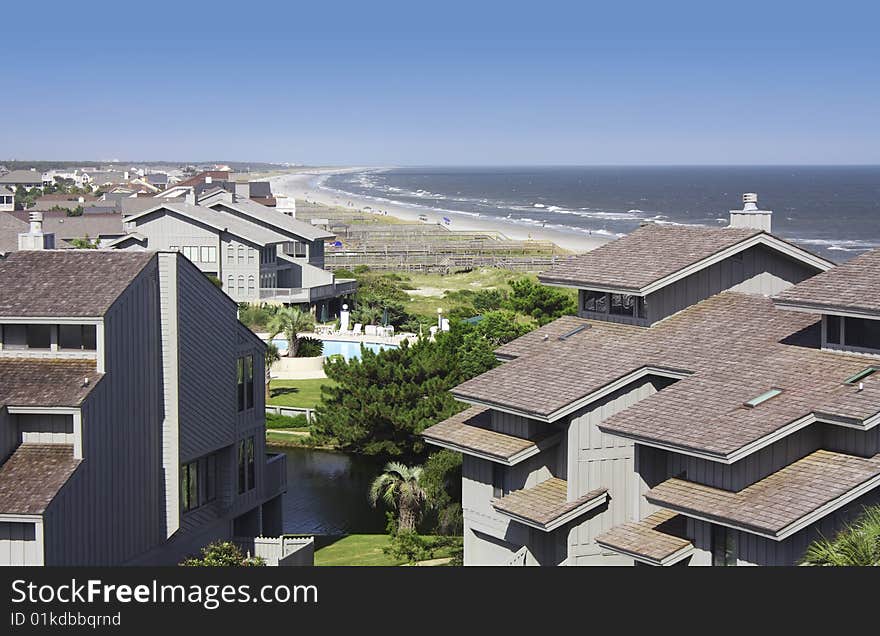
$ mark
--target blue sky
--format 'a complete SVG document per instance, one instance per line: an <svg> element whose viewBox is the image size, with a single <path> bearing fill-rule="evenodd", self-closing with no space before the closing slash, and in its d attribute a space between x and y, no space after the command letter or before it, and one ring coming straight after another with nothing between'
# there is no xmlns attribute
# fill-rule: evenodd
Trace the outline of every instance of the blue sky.
<svg viewBox="0 0 880 636"><path fill-rule="evenodd" d="M154 1L147 3L62 2L41 4L15 3L4 9L3 63L4 97L0 102L1 158L285 161L316 164L426 165L880 163L880 39L875 36L880 10L872 3L746 2L477 2L297 2L199 3Z"/></svg>

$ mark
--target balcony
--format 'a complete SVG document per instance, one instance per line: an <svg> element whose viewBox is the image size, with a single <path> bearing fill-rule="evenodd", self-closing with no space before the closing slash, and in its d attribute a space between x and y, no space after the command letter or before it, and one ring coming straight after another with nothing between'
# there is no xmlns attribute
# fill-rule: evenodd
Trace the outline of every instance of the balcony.
<svg viewBox="0 0 880 636"><path fill-rule="evenodd" d="M305 288L260 288L259 295L261 301L272 301L291 304L310 303L354 293L357 288L357 281L352 279L340 279L333 283Z"/></svg>
<svg viewBox="0 0 880 636"><path fill-rule="evenodd" d="M307 288L260 288L259 295L261 301L271 301L294 304L305 303L310 302L310 290Z"/></svg>
<svg viewBox="0 0 880 636"><path fill-rule="evenodd" d="M287 456L282 453L266 453L266 461L263 498L265 500L271 499L287 490Z"/></svg>

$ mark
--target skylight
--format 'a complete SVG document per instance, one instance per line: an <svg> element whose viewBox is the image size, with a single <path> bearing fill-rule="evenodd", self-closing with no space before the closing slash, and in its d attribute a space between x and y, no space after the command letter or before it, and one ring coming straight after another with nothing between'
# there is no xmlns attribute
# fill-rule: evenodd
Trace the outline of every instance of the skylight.
<svg viewBox="0 0 880 636"><path fill-rule="evenodd" d="M867 368L852 376L843 381L848 384L854 384L863 379L873 374L880 369L880 367L876 367L872 366Z"/></svg>
<svg viewBox="0 0 880 636"><path fill-rule="evenodd" d="M558 337L558 340L562 341L567 339L587 329L591 325L584 324Z"/></svg>
<svg viewBox="0 0 880 636"><path fill-rule="evenodd" d="M753 408L770 399L782 393L782 389L773 388L745 402L744 406L751 408Z"/></svg>

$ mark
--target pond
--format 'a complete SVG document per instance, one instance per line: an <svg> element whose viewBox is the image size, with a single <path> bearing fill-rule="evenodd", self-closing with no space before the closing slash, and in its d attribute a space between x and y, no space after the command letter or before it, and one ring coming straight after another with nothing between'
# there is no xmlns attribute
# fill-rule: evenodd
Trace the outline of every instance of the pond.
<svg viewBox="0 0 880 636"><path fill-rule="evenodd" d="M354 533L385 533L385 515L381 506L375 509L370 506L367 496L369 487L373 479L381 472L382 462L363 456L306 448L270 447L270 452L286 453L287 457L288 489L283 500L283 529L285 533L298 534L335 535Z"/></svg>

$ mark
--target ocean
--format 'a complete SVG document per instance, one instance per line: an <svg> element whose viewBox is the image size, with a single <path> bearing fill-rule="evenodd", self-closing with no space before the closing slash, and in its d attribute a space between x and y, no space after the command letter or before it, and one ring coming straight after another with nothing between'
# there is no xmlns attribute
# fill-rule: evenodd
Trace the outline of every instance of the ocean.
<svg viewBox="0 0 880 636"><path fill-rule="evenodd" d="M455 215L501 218L513 223L549 227L594 235L623 236L647 220L665 224L727 225L730 209L742 208L741 195L745 192L758 192L760 208L773 210L773 232L835 261L844 261L867 250L880 246L880 166L803 167L799 166L711 167L637 167L407 168L374 170L331 175L325 179L322 186L383 202L446 211L454 222Z"/></svg>

